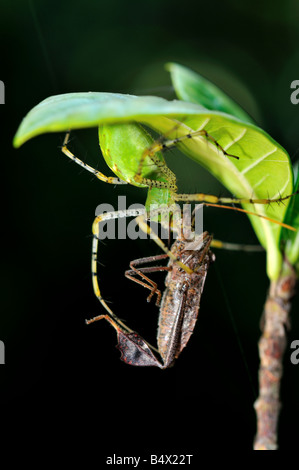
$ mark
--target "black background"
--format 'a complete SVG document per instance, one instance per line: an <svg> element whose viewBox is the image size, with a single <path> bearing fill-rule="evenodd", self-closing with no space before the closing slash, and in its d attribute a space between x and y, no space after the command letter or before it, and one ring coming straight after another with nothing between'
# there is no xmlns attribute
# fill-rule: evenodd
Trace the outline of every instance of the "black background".
<svg viewBox="0 0 299 470"><path fill-rule="evenodd" d="M217 260L208 274L197 327L189 344L173 368L165 370L129 367L120 361L113 329L105 321L86 327L83 320L103 312L92 291L90 271L91 227L96 206L104 201L117 206L117 195L126 194L128 204L145 201L145 191L131 187L114 187L97 181L61 154L62 134L47 134L34 139L17 150L12 148L12 139L22 118L32 107L50 95L78 91L106 91L139 94L157 94L170 99L174 96L164 64L172 60L189 66L213 81L240 103L258 123L286 148L295 162L298 149L299 108L290 103L290 82L298 78L298 4L295 0L228 2L128 1L23 1L1 2L0 28L1 40L0 79L5 82L6 104L1 106L1 161L4 168L2 180L2 258L0 339L6 343L6 365L0 368L2 407L9 417L6 432L12 439L65 446L69 439L73 447L96 451L99 465L103 464L109 452L136 456L151 452L199 453L213 449L250 451L255 433L255 417L253 406L257 391L259 321L268 286L264 254L216 252ZM152 241L109 240L100 246L100 281L104 297L112 301L112 308L130 326L151 342L155 342L158 309L145 302L146 292L122 276L131 259L160 252ZM291 365L289 347L286 353L279 438L281 450L294 449L298 441L299 393L298 366ZM244 243L258 242L245 215L207 208L204 215L205 227L219 239ZM212 194L226 194L224 188L198 166L178 153L170 152L166 158L179 177L180 192L208 192ZM72 150L105 173L111 174L100 156L96 129L73 132ZM290 340L299 338L298 303L296 298L293 305Z"/></svg>

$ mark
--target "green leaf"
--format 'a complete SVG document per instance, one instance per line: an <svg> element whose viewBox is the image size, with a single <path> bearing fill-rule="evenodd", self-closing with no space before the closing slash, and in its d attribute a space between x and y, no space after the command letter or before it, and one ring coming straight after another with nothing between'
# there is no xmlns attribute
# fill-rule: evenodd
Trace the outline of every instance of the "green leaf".
<svg viewBox="0 0 299 470"><path fill-rule="evenodd" d="M177 95L183 101L200 104L208 109L221 111L232 115L243 121L250 123L254 123L251 117L237 104L220 89L215 85L203 77L188 68L175 63L166 63L166 69L170 72L173 85Z"/></svg>
<svg viewBox="0 0 299 470"><path fill-rule="evenodd" d="M289 157L286 151L265 132L256 126L244 123L230 116L221 113L202 111L200 115L186 118L181 127L175 131L175 136L170 130L170 125L161 121L156 129L170 137L179 137L191 129L204 129L230 154L238 156L239 160L227 157L214 145L203 137L198 137L191 139L185 139L178 144L181 151L210 171L231 193L237 197L253 199L274 199L292 194L293 186L293 173ZM267 272L270 279L276 279L280 272L282 261L282 255L280 251L280 243L281 227L256 216L248 215L259 240L267 251ZM290 200L286 200L283 204L259 205L242 204L244 208L279 221L283 221Z"/></svg>
<svg viewBox="0 0 299 470"><path fill-rule="evenodd" d="M183 116L187 114L195 114L202 108L196 105L179 101L168 101L158 97L150 96L139 97L131 95L126 95L111 93L83 92L81 93L71 93L58 95L47 98L32 109L23 120L14 138L13 144L16 148L21 146L25 142L31 138L40 134L52 132L66 131L70 129L77 129L91 127L97 127L101 124L106 123L117 123L138 120L143 116L154 116L158 115L179 116Z"/></svg>
<svg viewBox="0 0 299 470"><path fill-rule="evenodd" d="M297 232L291 232L283 229L283 239L286 243L285 248L285 253L289 262L290 262L292 266L296 266L299 275L299 194L296 194L292 199L289 205L285 222L297 229ZM299 191L299 163L298 161L294 167L295 184L294 191Z"/></svg>
<svg viewBox="0 0 299 470"><path fill-rule="evenodd" d="M234 196L245 198L273 198L291 194L293 186L293 172L287 152L265 132L252 124L245 123L228 114L204 109L199 105L177 101L167 101L161 98L151 97L138 97L105 93L72 93L48 98L31 110L21 123L14 140L14 145L18 147L32 137L46 132L65 131L71 129L96 126L106 123L122 123L135 121L145 124L170 138L176 138L193 130L204 129L229 153L238 156L239 160L225 156L216 146L204 136L197 136L191 139L185 139L177 145L183 152L206 168L230 190ZM272 279L277 278L281 267L281 255L279 245L281 227L258 217L250 216L251 222L260 241L268 252L267 263L268 276ZM257 212L280 221L284 220L288 200L285 204L260 205L255 207ZM178 127L176 119L180 119L183 123ZM249 210L254 210L251 205L244 205Z"/></svg>

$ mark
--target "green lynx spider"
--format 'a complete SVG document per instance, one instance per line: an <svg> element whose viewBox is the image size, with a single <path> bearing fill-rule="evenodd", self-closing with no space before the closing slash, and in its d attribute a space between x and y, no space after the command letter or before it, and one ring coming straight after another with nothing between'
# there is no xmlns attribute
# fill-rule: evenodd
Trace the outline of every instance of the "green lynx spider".
<svg viewBox="0 0 299 470"><path fill-rule="evenodd" d="M93 288L96 296L110 315L117 319L102 297L98 282L97 269L99 234L100 224L108 220L126 217L136 217L136 221L140 228L151 237L170 258L178 263L185 271L190 273L190 269L178 260L157 235L151 229L146 220L148 216L147 211L151 204L160 207L160 213L164 211L178 210L173 204L180 202L197 202L212 206L218 206L257 215L255 212L246 211L242 209L226 206L222 204L265 204L282 202L291 196L280 197L273 199L266 198L262 199L218 197L201 193L193 194L179 194L177 190L176 177L166 164L161 151L170 148L185 139L200 138L207 139L215 145L219 152L223 152L226 158L238 158L238 155L230 155L220 146L218 142L203 129L194 130L187 128L186 134L179 138L154 141L140 124L121 124L110 126L100 126L99 131L101 147L104 157L117 176L118 177L108 177L85 163L74 155L68 148L69 133L66 134L62 148L62 152L78 164L93 174L99 179L110 184L131 184L148 189L148 195L145 209L135 209L124 211L118 211L101 214L95 218L92 229L93 235L92 258L92 274ZM118 141L124 138L127 143L132 141L132 148L137 148L139 152L132 153L133 157L128 161L112 154L111 150L114 140ZM264 216L260 216L272 222L277 222ZM175 226L173 230L179 230Z"/></svg>

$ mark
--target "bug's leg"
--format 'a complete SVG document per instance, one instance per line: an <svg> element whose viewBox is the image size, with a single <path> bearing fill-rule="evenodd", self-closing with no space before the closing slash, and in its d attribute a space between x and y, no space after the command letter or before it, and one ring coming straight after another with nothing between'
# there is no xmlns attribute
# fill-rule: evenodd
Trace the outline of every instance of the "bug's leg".
<svg viewBox="0 0 299 470"><path fill-rule="evenodd" d="M219 197L202 193L192 194L175 194L173 198L177 201L190 202L207 202L213 204L255 204L268 205L272 203L281 203L286 200L296 195L298 192L285 196L281 196L276 198L265 198L261 199L249 198L235 198Z"/></svg>
<svg viewBox="0 0 299 470"><path fill-rule="evenodd" d="M116 331L118 339L118 343L117 347L122 353L121 359L131 365L150 365L162 368L161 365L148 349L150 349L158 353L160 352L153 346L142 338L139 334L132 330L127 327L123 328L123 324L119 321L116 316L113 320L109 314L96 316L84 322L88 325L97 321L104 319L110 323ZM137 362L129 362L126 358L129 352L130 344L133 345L132 341L138 345L139 347L137 351ZM144 353L146 364L141 360ZM115 321L116 318L118 321Z"/></svg>
<svg viewBox="0 0 299 470"><path fill-rule="evenodd" d="M92 252L92 264L91 268L92 272L92 282L95 295L111 317L125 328L127 328L115 315L106 303L103 298L99 287L97 266L98 262L98 244L100 236L100 224L105 221L108 220L126 217L136 217L136 222L142 231L149 235L167 255L170 258L180 266L185 272L192 273L191 269L183 264L167 247L146 222L146 212L144 208L139 208L137 209L131 209L106 213L100 215L95 218L92 228L93 235ZM162 214L162 209L157 211L153 211L151 215ZM163 212L170 212L170 210L168 209Z"/></svg>
<svg viewBox="0 0 299 470"><path fill-rule="evenodd" d="M202 263L210 249L212 242L213 238L208 232L204 232L202 235L202 243L204 243L204 246L201 252L201 255L199 259L198 260L199 265ZM186 248L188 251L188 246Z"/></svg>
<svg viewBox="0 0 299 470"><path fill-rule="evenodd" d="M97 321L104 319L108 321L117 331L119 327L118 326L111 318L108 314L104 315L103 314L84 321L88 325Z"/></svg>
<svg viewBox="0 0 299 470"><path fill-rule="evenodd" d="M262 246L258 245L238 244L227 242L223 242L219 240L213 239L211 243L211 247L233 251L257 252L264 252L265 250Z"/></svg>
<svg viewBox="0 0 299 470"><path fill-rule="evenodd" d="M126 271L125 273L125 277L135 282L144 287L149 289L151 291L148 297L147 296L147 301L150 302L154 294L157 294L156 306L160 306L161 296L161 292L158 288L158 287L157 283L152 280L145 275L142 270L137 270L135 267L134 269ZM134 274L138 274L145 281L141 281L141 280L134 277Z"/></svg>
<svg viewBox="0 0 299 470"><path fill-rule="evenodd" d="M177 264L186 272L190 274L193 272L190 268L181 262L163 242L158 236L152 228L147 223L145 215L141 215L136 218L137 225L138 224L142 231L143 231L151 237L157 244L167 255L167 256Z"/></svg>
<svg viewBox="0 0 299 470"><path fill-rule="evenodd" d="M208 253L210 249L212 243L213 237L206 231L201 234L201 235L196 237L196 239L190 242L186 242L184 248L183 252L187 252L191 251L193 253L194 251L198 251L199 256L197 262L198 266L194 269L194 273L201 269L202 264ZM186 264L186 258L184 261L185 261Z"/></svg>
<svg viewBox="0 0 299 470"><path fill-rule="evenodd" d="M128 342L131 335L132 335L140 341L143 348L148 347L154 351L158 353L159 351L153 346L149 343L147 342L134 331L122 324L116 316L113 320L110 316L111 315L105 314L107 315L100 315L87 320L85 320L86 325L88 325L97 321L104 319L110 323L116 331L118 336L118 340L120 341L120 336L128 338ZM115 321L116 318L119 321ZM134 365L139 365L137 364L131 364ZM153 364L151 365L155 365L157 364ZM120 344L119 342L118 347ZM125 326L125 328L122 327Z"/></svg>
<svg viewBox="0 0 299 470"><path fill-rule="evenodd" d="M69 150L67 146L69 141L69 137L70 133L68 132L66 135L61 149L63 153L67 156L73 161L85 169L90 172L97 178L104 182L111 184L126 184L128 183L122 180L117 177L108 177L104 175L104 174L90 166L78 158Z"/></svg>
<svg viewBox="0 0 299 470"><path fill-rule="evenodd" d="M145 273L149 273L161 271L168 271L172 269L167 266L159 266L135 268L141 264L152 262L164 259L168 257L166 254L154 256L143 258L137 259L130 262L130 268L132 269L125 271L125 277L147 288L151 291L147 299L149 303L154 294L157 294L156 306L160 305L161 296L161 292L158 288L157 283L150 279ZM143 281L135 277L136 275L140 276Z"/></svg>

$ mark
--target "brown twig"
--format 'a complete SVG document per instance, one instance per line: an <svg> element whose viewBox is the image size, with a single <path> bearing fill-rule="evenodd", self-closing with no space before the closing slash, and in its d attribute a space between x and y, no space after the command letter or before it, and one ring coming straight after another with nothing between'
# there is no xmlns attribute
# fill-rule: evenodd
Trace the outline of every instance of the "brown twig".
<svg viewBox="0 0 299 470"><path fill-rule="evenodd" d="M279 400L280 390L280 381L283 371L283 356L286 346L286 329L289 328L289 314L291 306L290 300L294 294L296 279L296 273L286 260L283 265L282 273L277 281L272 281L266 301L262 321L262 335L259 342L260 368L259 369L259 396L254 405L257 417L257 432L254 443L254 450L277 450L277 425L281 404Z"/></svg>

